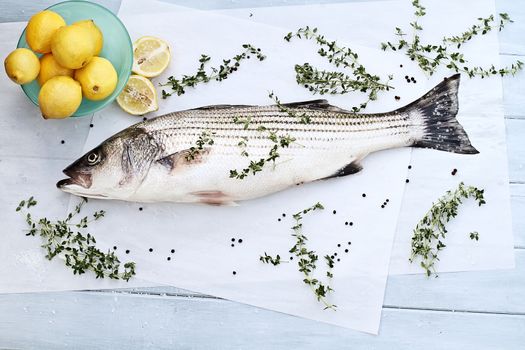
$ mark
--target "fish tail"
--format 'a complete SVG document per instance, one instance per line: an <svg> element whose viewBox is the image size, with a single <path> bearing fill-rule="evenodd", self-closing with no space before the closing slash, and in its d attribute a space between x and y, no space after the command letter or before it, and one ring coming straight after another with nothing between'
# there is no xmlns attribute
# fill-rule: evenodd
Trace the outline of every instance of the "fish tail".
<svg viewBox="0 0 525 350"><path fill-rule="evenodd" d="M477 149L473 147L467 134L456 118L458 111L458 91L460 79L460 74L456 74L446 79L419 99L400 109L399 113L408 113L414 127L413 147L428 148L449 152L463 154L475 154L479 153Z"/></svg>

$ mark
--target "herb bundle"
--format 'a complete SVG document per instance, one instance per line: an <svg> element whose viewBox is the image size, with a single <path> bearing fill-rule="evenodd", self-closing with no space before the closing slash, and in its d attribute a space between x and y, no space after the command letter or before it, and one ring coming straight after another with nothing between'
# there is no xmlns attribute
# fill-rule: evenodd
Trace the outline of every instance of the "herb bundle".
<svg viewBox="0 0 525 350"><path fill-rule="evenodd" d="M465 73L470 77L480 76L482 78L498 74L502 76L510 75L514 75L523 68L523 62L518 60L514 63L507 67L501 68L497 68L493 65L487 68L476 66L471 67L467 66L467 60L460 51L461 46L465 44L474 37L480 35L485 35L493 30L501 31L507 24L513 22L506 13L500 13L497 21L494 15L484 18L478 18L478 23L473 25L462 33L458 35L443 38L441 43L437 44L423 44L418 33L424 30L418 20L426 15L426 9L421 5L419 0L413 0L413 2L415 20L409 24L412 28L412 38L410 42L406 39L407 35L401 28L395 27L395 35L399 38L396 43L387 42L381 44L382 50L405 50L407 56L417 63L422 70L431 76L440 66L444 65L452 71Z"/></svg>
<svg viewBox="0 0 525 350"><path fill-rule="evenodd" d="M341 67L351 70L352 76L341 72L320 70L307 63L295 65L296 79L297 83L310 91L314 94L344 94L352 92L358 92L367 93L369 99L357 106L352 108L352 111L356 113L365 108L369 102L377 99L377 95L379 91L387 91L393 87L387 84L394 78L390 75L387 81L382 84L380 76L369 74L365 67L360 63L358 54L350 48L343 47L339 47L335 41L330 41L318 33L318 29L307 26L299 29L294 33L290 32L283 38L288 42L295 37L301 39L309 39L314 40L320 47L317 52L320 56L324 57L336 67Z"/></svg>
<svg viewBox="0 0 525 350"><path fill-rule="evenodd" d="M296 239L294 246L288 251L298 257L298 270L304 275L303 282L309 286L318 301L324 303L324 310L329 309L336 310L337 306L328 302L327 299L328 295L334 291L327 282L326 284L313 276L316 269L319 258L315 251L308 249L306 245L307 238L304 234L302 220L304 215L312 211L325 209L321 203L316 204L293 215L296 224L291 229L295 232L291 235ZM272 257L265 252L263 256L260 256L259 260L264 263L276 266L281 263L281 259L279 255ZM334 266L334 260L328 255L324 256L327 267L326 276L329 282L333 279L333 274L332 270Z"/></svg>
<svg viewBox="0 0 525 350"><path fill-rule="evenodd" d="M421 260L420 264L428 276L435 272L434 266L437 260L439 262L438 253L447 246L443 242L447 232L445 224L458 215L458 209L463 199L474 198L480 206L486 203L484 197L484 191L472 186L465 186L462 181L456 190L452 191L447 191L445 195L438 199L437 203L432 203L432 207L419 222L413 232L411 254L409 261L412 263L417 259ZM469 234L471 240L479 240L479 235L476 231Z"/></svg>
<svg viewBox="0 0 525 350"><path fill-rule="evenodd" d="M169 77L167 82L159 85L162 86L169 86L172 91L168 92L162 89L162 98L165 99L174 94L178 96L182 95L186 92L185 88L190 87L194 87L198 84L203 83L207 83L212 80L219 81L227 79L229 75L236 71L239 68L241 61L252 58L250 55L254 55L259 61L263 61L267 57L261 53L261 49L255 47L250 44L246 44L242 45L244 51L241 53L236 55L230 59L223 59L222 64L217 68L212 66L207 72L206 67L212 57L202 54L199 60L200 65L195 74L190 76L186 75L179 79L172 76Z"/></svg>
<svg viewBox="0 0 525 350"><path fill-rule="evenodd" d="M127 281L135 274L135 262L127 262L123 265L124 269L120 268L121 262L114 252L110 252L104 253L96 247L96 239L89 233L84 234L80 231L88 227L88 224L101 218L105 215L105 211L98 211L93 214L91 219L87 216L83 217L76 223L71 222L74 217L80 213L82 206L88 201L84 197L73 211L67 215L66 219L52 222L46 218L41 218L37 220L33 219L30 213L26 213L25 218L29 228L25 236L40 236L43 241L42 247L47 251L46 257L49 261L58 256L62 256L65 260L65 265L71 268L74 274L82 274L89 270L93 271L97 278L121 279ZM37 204L32 196L27 200L21 201L15 211L21 211L24 209L29 209Z"/></svg>

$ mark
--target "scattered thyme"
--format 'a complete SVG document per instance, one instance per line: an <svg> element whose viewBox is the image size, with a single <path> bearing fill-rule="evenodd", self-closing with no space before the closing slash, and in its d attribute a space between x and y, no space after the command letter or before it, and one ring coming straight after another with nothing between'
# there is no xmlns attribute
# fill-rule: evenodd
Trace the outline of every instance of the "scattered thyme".
<svg viewBox="0 0 525 350"><path fill-rule="evenodd" d="M307 26L299 29L294 33L290 32L283 38L288 42L295 37L301 39L308 39L315 40L320 47L317 52L320 56L324 57L333 65L351 70L352 76L341 72L320 70L312 66L308 63L298 64L295 65L296 78L297 83L307 89L314 94L344 94L352 92L358 92L367 93L368 97L366 101L351 109L356 113L365 108L369 102L377 99L377 95L379 91L387 91L393 87L387 84L394 78L390 75L385 83L380 82L381 78L379 76L368 73L365 67L360 63L358 54L350 48L343 47L339 47L335 41L330 41L318 33L318 29Z"/></svg>
<svg viewBox="0 0 525 350"><path fill-rule="evenodd" d="M206 68L212 57L202 54L199 60L200 65L195 74L190 76L186 75L179 79L172 76L169 77L167 82L159 85L162 86L169 86L172 91L168 92L162 89L162 98L165 99L174 94L178 96L182 95L186 92L185 88L190 87L194 87L200 83L207 83L212 80L219 81L227 79L229 75L236 71L239 67L241 62L246 59L250 59L250 55L254 55L259 61L263 61L267 57L261 52L260 48L257 48L249 44L245 44L241 47L245 50L241 53L236 55L230 59L223 59L222 64L217 68L212 66L208 71Z"/></svg>
<svg viewBox="0 0 525 350"><path fill-rule="evenodd" d="M304 277L303 282L311 288L315 295L317 300L323 303L326 309L336 310L337 306L328 302L326 299L329 293L334 291L329 284L325 284L312 276L317 267L318 256L315 251L308 250L306 246L307 237L302 233L302 223L303 215L315 210L320 210L325 209L321 203L317 203L314 205L304 210L300 211L293 215L295 221L295 225L292 228L296 242L289 252L295 255L298 259L298 263L299 271L303 273ZM332 279L333 275L331 271L334 265L333 259L329 256L324 256L328 267L327 276L329 281Z"/></svg>
<svg viewBox="0 0 525 350"><path fill-rule="evenodd" d="M381 43L382 50L405 50L407 56L417 63L422 70L430 75L434 73L438 67L444 65L452 71L465 73L470 77L480 76L482 79L491 75L514 75L523 68L523 62L518 60L514 63L507 67L501 68L497 68L493 65L487 68L477 66L471 67L467 66L467 60L460 51L461 46L469 41L474 37L480 35L485 35L493 30L501 31L507 24L513 22L510 18L507 13L500 13L498 22L493 14L486 18L478 18L478 23L473 25L462 33L458 35L443 38L441 43L437 44L422 44L420 36L417 34L424 29L418 21L418 20L426 15L426 9L421 5L419 0L413 0L414 13L415 19L409 24L412 28L412 39L410 43L407 39L407 34L399 27L395 27L395 34L398 38L398 41L394 43L391 42Z"/></svg>
<svg viewBox="0 0 525 350"><path fill-rule="evenodd" d="M267 137L273 144L267 156L256 160L251 160L246 168L240 169L231 169L230 172L229 177L241 180L245 178L251 174L255 176L258 172L262 171L267 162L272 162L275 168L276 161L280 156L279 149L282 148L289 147L296 139L288 135L279 135L272 131L261 125L262 126L257 127L256 131L261 132L265 132L269 133ZM248 130L251 120L251 118L234 117L234 123L243 125L244 130ZM244 137L238 142L238 146L242 148L241 155L245 157L250 157L246 149L248 139Z"/></svg>
<svg viewBox="0 0 525 350"><path fill-rule="evenodd" d="M82 206L88 201L84 197L73 211L67 215L66 219L52 222L46 218L41 218L37 220L33 219L30 213L26 213L25 218L29 228L25 236L40 236L43 241L42 247L46 250L46 257L49 261L58 256L65 258L65 265L71 268L74 274L82 274L89 270L93 271L97 278L123 279L128 282L131 277L135 275L135 262L127 262L123 265L124 269L120 268L121 263L119 259L113 251L103 252L96 247L96 239L89 233L84 234L82 231L88 227L88 224L101 218L106 214L103 210L95 212L90 219L87 215L80 219L76 224L71 221L76 215L80 213ZM16 209L17 212L25 209L29 209L37 204L32 196L27 200L22 200Z"/></svg>
<svg viewBox="0 0 525 350"><path fill-rule="evenodd" d="M474 198L480 206L486 203L484 199L484 191L472 186L465 186L462 181L456 190L452 191L447 191L445 195L438 199L437 203L432 203L432 207L419 222L413 232L411 254L409 261L412 262L417 259L421 260L420 264L428 276L435 272L434 264L439 260L438 255L439 251L447 246L443 243L447 232L445 224L458 215L458 208L463 199ZM471 232L469 235L472 240L479 240L479 236L478 232Z"/></svg>
<svg viewBox="0 0 525 350"><path fill-rule="evenodd" d="M321 203L318 203L306 209L300 211L293 215L296 224L291 229L295 232L291 235L296 239L295 245L288 251L297 257L298 270L304 275L303 282L310 287L316 298L320 302L324 304L324 309L331 309L335 311L337 306L328 302L327 299L328 295L334 291L329 284L322 283L319 279L312 277L317 267L318 257L315 251L309 250L306 246L307 237L302 233L302 220L304 215L312 211L325 209ZM260 256L259 260L264 263L276 266L283 262L278 254L274 257L270 256L265 252L263 256ZM334 266L334 260L330 255L324 256L327 267L326 277L329 282L333 277L332 269ZM289 260L293 260L291 256Z"/></svg>
<svg viewBox="0 0 525 350"><path fill-rule="evenodd" d="M275 258L269 255L268 256L266 252L264 252L264 255L259 258L260 261L267 264L271 264L275 266L279 265L281 263L281 259L280 255L276 254Z"/></svg>
<svg viewBox="0 0 525 350"><path fill-rule="evenodd" d="M196 142L196 146L192 146L188 151L185 156L185 159L188 161L194 160L202 151L206 145L210 146L214 144L214 140L210 137L216 133L210 133L206 131L203 131Z"/></svg>
<svg viewBox="0 0 525 350"><path fill-rule="evenodd" d="M300 124L310 124L311 122L311 118L306 112L298 114L294 112L289 108L288 108L282 104L279 98L272 92L269 93L269 98L273 100L280 111L287 114L289 116L298 120Z"/></svg>

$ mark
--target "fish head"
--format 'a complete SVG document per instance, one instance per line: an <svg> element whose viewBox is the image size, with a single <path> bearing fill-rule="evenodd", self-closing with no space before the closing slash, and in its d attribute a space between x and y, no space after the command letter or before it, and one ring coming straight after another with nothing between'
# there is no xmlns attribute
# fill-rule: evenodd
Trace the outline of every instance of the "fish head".
<svg viewBox="0 0 525 350"><path fill-rule="evenodd" d="M69 193L80 196L92 198L117 199L128 199L136 192L146 175L157 154L157 147L147 133L135 130L126 130L113 136L85 154L67 167L62 172L70 178L57 181L57 188Z"/></svg>

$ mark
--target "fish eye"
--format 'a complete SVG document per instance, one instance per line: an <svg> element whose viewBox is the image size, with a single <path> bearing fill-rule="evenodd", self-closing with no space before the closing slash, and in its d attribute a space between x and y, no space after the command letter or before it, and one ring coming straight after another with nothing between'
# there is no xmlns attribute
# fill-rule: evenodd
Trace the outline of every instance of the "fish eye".
<svg viewBox="0 0 525 350"><path fill-rule="evenodd" d="M92 152L88 154L86 158L89 165L94 165L99 162L100 157L98 153L96 152Z"/></svg>

